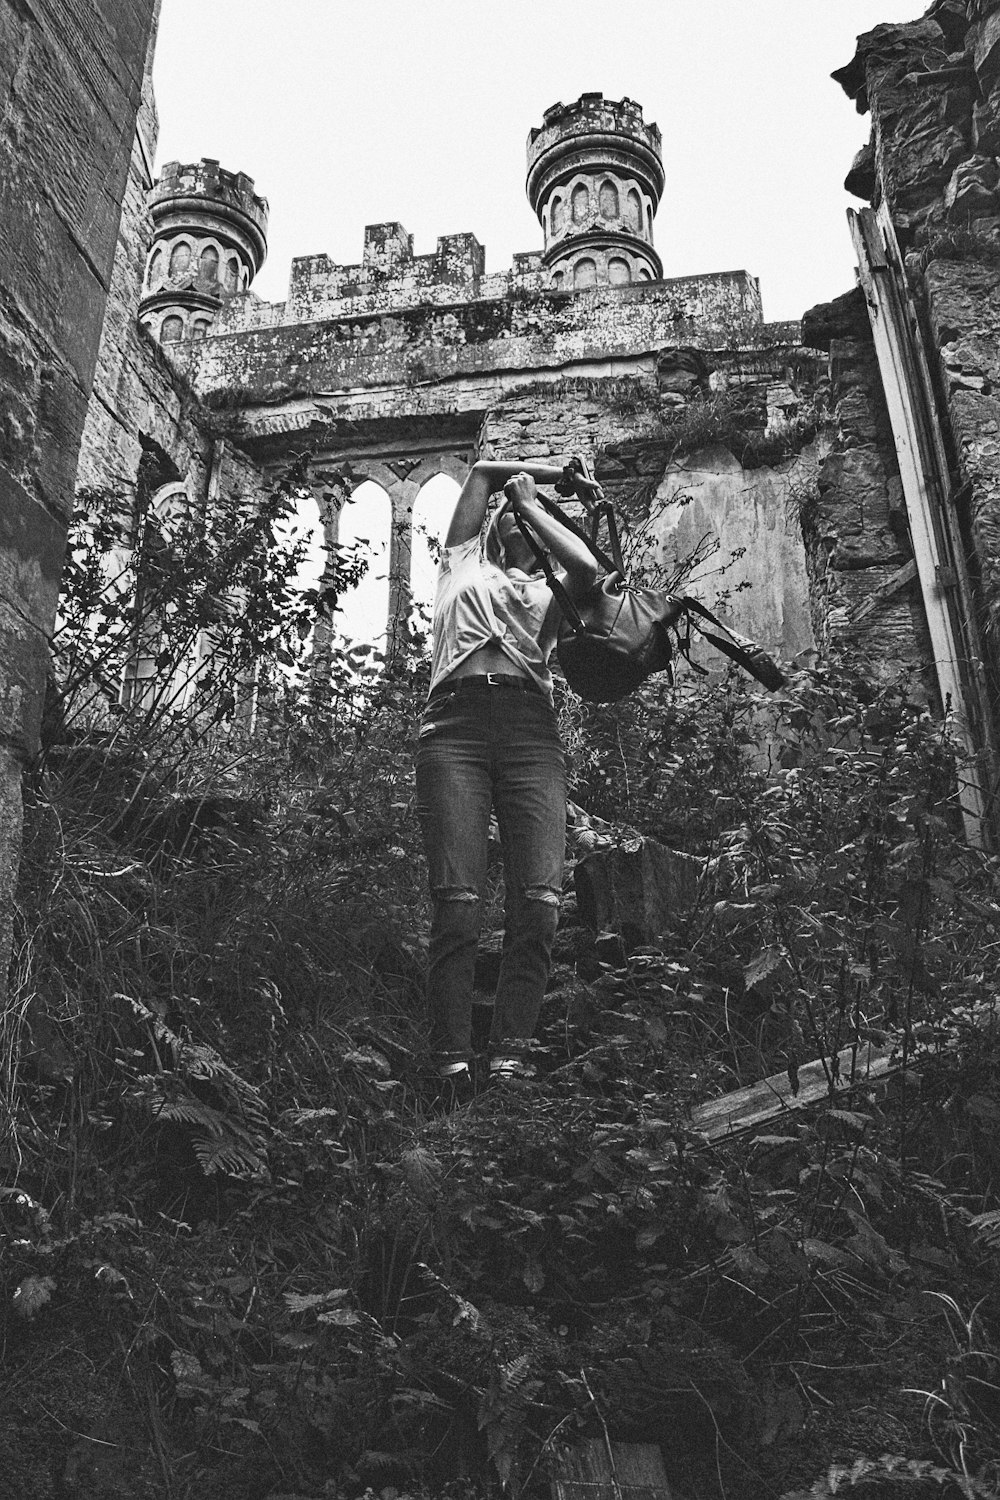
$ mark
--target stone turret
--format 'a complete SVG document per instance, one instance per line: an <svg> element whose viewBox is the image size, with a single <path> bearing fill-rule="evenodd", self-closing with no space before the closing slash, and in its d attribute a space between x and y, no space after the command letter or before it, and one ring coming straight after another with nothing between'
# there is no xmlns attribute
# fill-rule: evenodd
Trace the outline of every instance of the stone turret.
<svg viewBox="0 0 1000 1500"><path fill-rule="evenodd" d="M253 179L243 173L228 173L213 159L203 159L198 163L185 165L175 162L166 165L149 195L149 209L154 223L154 240L147 262L139 311L140 322L162 343L205 337L223 303L247 289L266 258L268 202L254 193Z"/></svg>
<svg viewBox="0 0 1000 1500"><path fill-rule="evenodd" d="M601 93L585 93L572 105L555 104L545 112L542 127L531 130L527 145L527 195L544 231L543 265L548 269L551 287L567 289L654 280L662 277L662 264L653 247L652 225L664 185L660 131L656 125L644 123L641 106L627 98L617 102L604 99Z"/></svg>

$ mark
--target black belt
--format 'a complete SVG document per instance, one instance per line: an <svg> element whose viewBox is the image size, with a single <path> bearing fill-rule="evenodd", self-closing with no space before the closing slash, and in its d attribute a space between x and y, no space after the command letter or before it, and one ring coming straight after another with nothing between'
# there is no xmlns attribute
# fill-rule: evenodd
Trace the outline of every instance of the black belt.
<svg viewBox="0 0 1000 1500"><path fill-rule="evenodd" d="M540 694L540 690L532 680L518 674L490 672L483 674L473 674L451 679L446 679L435 687L428 700L428 704L438 700L439 696L482 691L492 687L530 694Z"/></svg>

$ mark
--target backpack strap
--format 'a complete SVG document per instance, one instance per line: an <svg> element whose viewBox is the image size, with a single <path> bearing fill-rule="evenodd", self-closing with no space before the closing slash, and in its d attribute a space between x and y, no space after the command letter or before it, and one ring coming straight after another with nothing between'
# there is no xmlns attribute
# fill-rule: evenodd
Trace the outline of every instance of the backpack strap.
<svg viewBox="0 0 1000 1500"><path fill-rule="evenodd" d="M599 502L591 509L591 526L589 535L579 524L568 515L556 501L539 491L536 497L546 510L587 547L606 571L619 573L625 578L625 567L622 555L617 523L612 502L605 500ZM602 519L607 525L611 555L604 551L596 541Z"/></svg>
<svg viewBox="0 0 1000 1500"><path fill-rule="evenodd" d="M576 605L555 573L547 552L539 545L538 541L528 525L508 501L503 509L511 509L520 532L541 567L549 587L563 616L577 635L586 634L586 626ZM576 527L570 527L582 540L587 540ZM562 514L560 508L553 503L554 509Z"/></svg>
<svg viewBox="0 0 1000 1500"><path fill-rule="evenodd" d="M771 691L776 691L784 686L785 678L775 662L753 641L725 625L701 602L689 595L681 598L689 622L699 634ZM706 629L692 615L708 621L720 631L725 632L724 636Z"/></svg>

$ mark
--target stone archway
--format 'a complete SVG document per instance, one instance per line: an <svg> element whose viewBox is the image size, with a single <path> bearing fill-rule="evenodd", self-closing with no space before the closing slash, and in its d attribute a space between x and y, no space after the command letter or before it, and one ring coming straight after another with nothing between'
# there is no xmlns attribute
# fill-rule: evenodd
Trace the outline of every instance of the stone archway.
<svg viewBox="0 0 1000 1500"><path fill-rule="evenodd" d="M428 480L443 473L462 485L469 472L470 460L452 451L439 451L409 456L380 457L361 455L345 455L336 460L317 459L314 463L317 471L325 472L328 482L314 487L327 547L334 547L339 540L341 511L351 496L364 481L372 481L384 491L389 499L391 517L387 619L387 647L389 655L407 627L411 608L411 580L413 513L417 497ZM330 474L339 476L330 482Z"/></svg>

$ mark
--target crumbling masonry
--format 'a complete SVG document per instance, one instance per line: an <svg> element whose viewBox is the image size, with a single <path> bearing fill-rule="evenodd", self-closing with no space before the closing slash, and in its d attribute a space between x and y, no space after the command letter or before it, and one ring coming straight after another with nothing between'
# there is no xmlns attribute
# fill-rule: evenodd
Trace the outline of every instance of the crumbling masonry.
<svg viewBox="0 0 1000 1500"><path fill-rule="evenodd" d="M22 767L37 749L47 666L47 639L52 629L81 442L112 270L156 4L147 0L0 0L0 1022L4 1016L4 990L20 841Z"/></svg>

